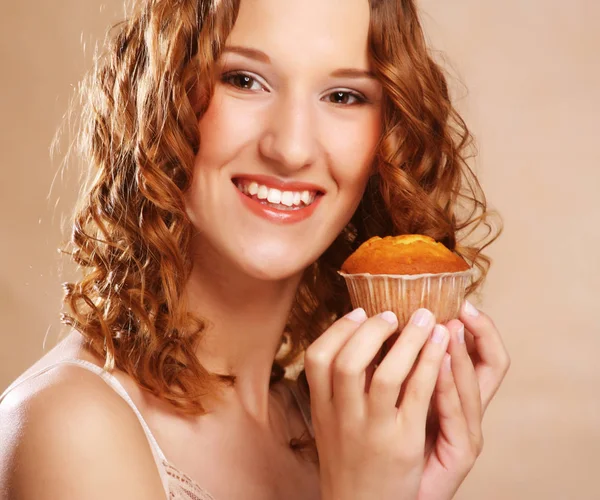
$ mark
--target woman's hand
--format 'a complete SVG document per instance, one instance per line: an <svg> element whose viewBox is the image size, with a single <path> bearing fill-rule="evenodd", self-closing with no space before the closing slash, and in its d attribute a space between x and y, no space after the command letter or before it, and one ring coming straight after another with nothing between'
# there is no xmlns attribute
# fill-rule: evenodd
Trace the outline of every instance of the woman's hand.
<svg viewBox="0 0 600 500"><path fill-rule="evenodd" d="M482 427L483 413L498 389L510 365L510 360L497 329L491 319L467 302L463 307L459 321L455 320L447 324L451 337L448 351L438 378L428 424L425 467L418 496L418 500L446 500L452 498L480 454L483 446ZM465 344L465 325L468 329L467 338L469 342Z"/></svg>
<svg viewBox="0 0 600 500"><path fill-rule="evenodd" d="M430 403L449 342L449 333L446 327L435 324L435 319L429 311L422 309L416 312L379 365L375 368L373 363L385 341L397 330L397 320L394 314L389 312L367 319L363 310L359 309L340 319L318 338L307 350L305 356L305 370L311 393L312 416L321 469L321 491L323 500L400 500L417 498L425 461L426 420ZM430 468L430 477L436 477L435 470Z"/></svg>

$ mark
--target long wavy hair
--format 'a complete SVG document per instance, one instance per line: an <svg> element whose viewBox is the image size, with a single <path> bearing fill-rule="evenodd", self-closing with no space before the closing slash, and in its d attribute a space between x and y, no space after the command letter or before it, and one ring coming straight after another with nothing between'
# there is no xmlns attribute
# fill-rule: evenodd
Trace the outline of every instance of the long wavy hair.
<svg viewBox="0 0 600 500"><path fill-rule="evenodd" d="M203 319L190 316L183 291L192 267L189 250L192 228L185 212L183 195L190 184L194 159L202 144L196 126L208 106L215 80L214 67L237 15L239 0L145 0L136 4L128 19L115 26L93 68L80 87L82 111L77 143L78 155L92 170L76 211L69 253L84 273L79 281L66 284L64 322L83 334L93 352L105 360L105 368L125 370L142 387L186 413L203 414L203 398L224 383L234 383L235 376L210 374L199 362L194 351L204 328ZM428 51L413 0L371 0L370 53L372 69L384 88L383 134L374 159L374 171L362 200L350 223L315 264L305 271L282 341L286 347L273 366L272 382L283 378L286 368L300 360L304 351L332 322L352 308L345 285L337 272L345 258L369 237L415 233L429 235L466 258L479 271L469 293L481 285L491 262L481 251L499 235L500 225L490 223L484 194L467 161L472 150L470 133L451 103L446 77ZM303 371L297 379L305 394L309 393ZM309 440L291 440L292 448L305 448Z"/></svg>

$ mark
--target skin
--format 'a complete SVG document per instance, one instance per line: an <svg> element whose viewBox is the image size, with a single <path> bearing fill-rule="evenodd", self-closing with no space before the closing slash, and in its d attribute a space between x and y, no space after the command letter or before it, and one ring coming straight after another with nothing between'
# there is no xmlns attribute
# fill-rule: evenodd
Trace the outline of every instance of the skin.
<svg viewBox="0 0 600 500"><path fill-rule="evenodd" d="M428 312L427 321L416 321L417 311L378 366L372 364L382 346L395 332L398 320L389 312L367 319L362 310L356 311L338 321L308 348L305 358L306 373L311 389L311 408L321 463L321 498L364 499L373 498L390 499L451 500L481 452L483 444L481 425L484 411L495 394L509 367L510 361L498 331L489 317L465 301L459 320L453 320L446 325L436 325L434 316ZM472 336L474 355L469 356L465 333ZM431 401L434 410L428 418Z"/></svg>
<svg viewBox="0 0 600 500"><path fill-rule="evenodd" d="M206 404L209 414L185 419L159 400L142 391L125 373L115 373L145 418L169 460L217 498L273 499L342 498L398 498L449 499L468 471L479 450L482 413L501 381L509 362L496 330L484 314L447 325L448 335L442 343L428 342L436 320L403 336L399 340L376 370L371 361L395 327L378 317L359 322L342 318L320 337L307 352L307 373L313 396L313 414L322 470L300 460L287 446L290 437L301 435L305 428L297 407L282 386L268 387L271 367L302 271L320 256L350 219L362 195L372 167L373 154L381 132L381 86L372 78L335 75L341 69L369 71L367 41L369 13L367 0L307 0L299 3L273 0L244 0L219 69L222 76L208 109L198 125L202 145L195 163L192 186L186 196L188 214L196 230L193 246L194 268L186 290L191 309L211 324L198 349L198 359L211 371L236 374L237 384ZM146 438L130 408L98 377L71 366L62 366L14 390L0 405L0 439L6 451L0 455L0 497L23 499L165 498ZM311 182L320 186L325 194L312 217L297 224L281 225L257 217L242 206L231 178L239 174L272 176L278 179ZM74 333L31 368L37 369L64 358L77 357L102 365L86 350L80 335ZM453 339L463 323L474 336L478 356L475 367L463 344ZM436 412L428 436L424 433L428 394L435 394ZM396 401L405 377L416 390L405 393L421 397ZM399 425L398 411L413 415L411 428ZM446 349L452 356L452 370L442 370ZM269 58L258 57L239 47L261 51ZM422 346L425 355L412 367ZM386 427L394 435L372 432ZM242 70L251 79L231 75ZM365 97L360 105L350 94ZM360 439L350 439L361 428Z"/></svg>
<svg viewBox="0 0 600 500"><path fill-rule="evenodd" d="M229 50L224 57L220 73L227 75L240 70L254 79L247 90L230 83L219 85L206 114L200 122L201 150L196 160L193 183L187 195L188 214L198 232L194 240L195 266L188 290L190 303L196 313L213 322L199 353L200 360L212 370L222 373L234 372L238 382L230 403L242 405L262 426L268 422L269 378L272 363L303 270L320 256L349 221L359 202L371 171L373 156L381 131L381 85L372 78L331 77L339 69L369 70L367 42L369 8L366 0L336 0L287 3L274 0L244 0L227 45L258 50L266 54L270 63ZM272 176L282 180L306 181L318 185L326 192L314 214L307 220L292 225L281 225L259 218L242 205L231 178L239 174ZM333 98L338 89L359 93L369 100L362 104L348 93L338 105Z"/></svg>

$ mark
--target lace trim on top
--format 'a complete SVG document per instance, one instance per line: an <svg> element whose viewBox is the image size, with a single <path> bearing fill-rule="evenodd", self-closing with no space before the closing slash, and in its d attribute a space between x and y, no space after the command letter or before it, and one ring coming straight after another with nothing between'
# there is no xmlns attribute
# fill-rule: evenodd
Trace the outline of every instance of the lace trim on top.
<svg viewBox="0 0 600 500"><path fill-rule="evenodd" d="M163 463L164 468L168 477L169 500L216 500L211 494L201 487L191 478L174 467L165 460Z"/></svg>

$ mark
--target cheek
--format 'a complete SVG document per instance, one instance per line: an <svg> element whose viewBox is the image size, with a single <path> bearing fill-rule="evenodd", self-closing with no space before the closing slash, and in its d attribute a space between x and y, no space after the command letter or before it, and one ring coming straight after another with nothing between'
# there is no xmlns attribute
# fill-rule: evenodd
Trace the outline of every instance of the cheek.
<svg viewBox="0 0 600 500"><path fill-rule="evenodd" d="M333 177L339 189L353 196L361 195L368 178L371 174L377 145L381 133L380 116L376 114L363 120L347 123L342 127L337 129L335 134L328 134L328 148L332 162Z"/></svg>
<svg viewBox="0 0 600 500"><path fill-rule="evenodd" d="M217 166L225 164L234 158L239 151L246 145L256 139L256 120L251 120L252 114L245 109L241 100L233 99L223 95L222 90L218 87L207 110L200 120L198 127L201 145L199 154L196 162L208 166Z"/></svg>

